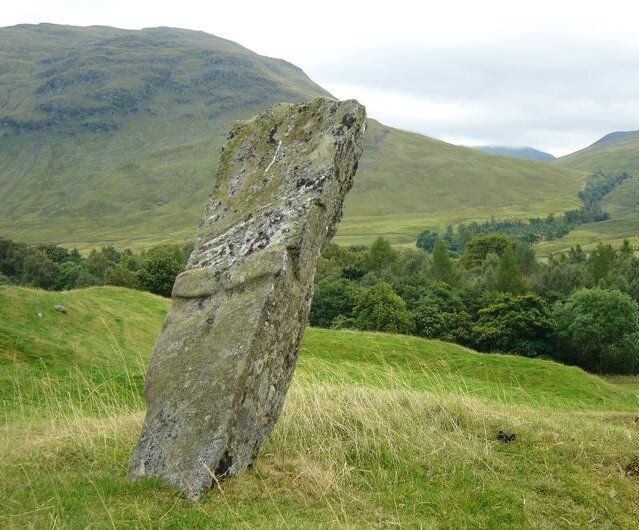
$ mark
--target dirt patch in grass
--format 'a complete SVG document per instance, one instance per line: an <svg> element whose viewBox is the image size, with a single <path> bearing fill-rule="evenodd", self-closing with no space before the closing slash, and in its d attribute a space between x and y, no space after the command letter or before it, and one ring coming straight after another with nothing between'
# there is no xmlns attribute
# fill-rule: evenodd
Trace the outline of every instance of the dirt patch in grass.
<svg viewBox="0 0 639 530"><path fill-rule="evenodd" d="M626 475L630 477L635 477L633 478L639 479L639 456L636 456L627 464L626 469Z"/></svg>

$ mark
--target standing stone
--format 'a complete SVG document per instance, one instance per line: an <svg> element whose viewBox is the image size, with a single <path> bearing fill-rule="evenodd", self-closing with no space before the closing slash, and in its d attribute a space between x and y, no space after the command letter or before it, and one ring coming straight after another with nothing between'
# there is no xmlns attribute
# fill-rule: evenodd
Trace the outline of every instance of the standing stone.
<svg viewBox="0 0 639 530"><path fill-rule="evenodd" d="M365 109L355 101L340 102L322 98L300 105L279 104L252 120L234 126L221 153L216 180L195 245L184 272L177 277L172 294L172 305L154 350L146 380L147 415L129 470L129 477L159 477L177 487L192 499L198 499L218 478L246 471L254 462L262 444L279 417L292 376L309 311L317 260L323 247L332 237L342 214L344 196L351 187L361 153L365 122Z"/></svg>

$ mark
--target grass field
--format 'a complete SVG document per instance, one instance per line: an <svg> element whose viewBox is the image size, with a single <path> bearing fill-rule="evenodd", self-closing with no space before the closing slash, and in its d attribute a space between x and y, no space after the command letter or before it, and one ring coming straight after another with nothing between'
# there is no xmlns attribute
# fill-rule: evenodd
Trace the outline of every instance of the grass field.
<svg viewBox="0 0 639 530"><path fill-rule="evenodd" d="M616 248L620 247L624 239L628 239L635 248L639 248L639 216L629 215L614 217L607 221L579 226L563 238L552 241L545 241L535 245L535 249L538 255L546 256L551 253L566 252L573 246L579 244L587 251L594 249L599 242L609 243Z"/></svg>
<svg viewBox="0 0 639 530"><path fill-rule="evenodd" d="M141 390L144 368L168 302L152 295L115 288L97 288L56 294L17 288L1 288L0 293L0 401L4 419L0 439L0 527L5 528L395 528L637 528L639 479L625 474L626 465L637 455L639 382L636 378L603 379L552 362L502 355L479 354L451 344L393 335L308 329L284 414L266 445L254 472L225 481L199 504L192 504L156 481L128 482L123 477L144 414ZM499 429L516 431L517 441L507 445L495 439ZM69 308L66 316L52 310L54 303Z"/></svg>

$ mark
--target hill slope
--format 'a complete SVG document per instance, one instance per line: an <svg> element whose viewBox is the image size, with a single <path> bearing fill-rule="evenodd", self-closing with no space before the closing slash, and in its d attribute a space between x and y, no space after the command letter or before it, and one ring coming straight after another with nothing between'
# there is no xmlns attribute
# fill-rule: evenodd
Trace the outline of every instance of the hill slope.
<svg viewBox="0 0 639 530"><path fill-rule="evenodd" d="M183 237L192 237L207 196L220 145L232 121L248 117L279 101L296 101L327 94L296 67L284 61L262 57L234 43L204 33L167 28L128 31L101 27L81 28L50 25L24 26L0 29L0 195L0 233L32 240L91 240L152 235L167 239L172 232L182 230Z"/></svg>
<svg viewBox="0 0 639 530"><path fill-rule="evenodd" d="M347 198L345 213L336 241L343 243L369 242L374 234L384 234L394 242L414 245L416 235L426 228L444 229L447 225L469 220L487 220L492 216L500 218L544 216L551 212L560 212L578 206L577 192L583 187L583 172L566 170L542 163L490 155L471 148L461 147L413 133L387 127L373 120L369 120L364 153L353 189Z"/></svg>
<svg viewBox="0 0 639 530"><path fill-rule="evenodd" d="M608 134L584 149L575 152L557 159L555 163L558 165L582 169L590 172L601 171L605 173L627 172L632 173L639 173L639 131L616 131Z"/></svg>
<svg viewBox="0 0 639 530"><path fill-rule="evenodd" d="M614 385L576 369L549 362L509 356L479 354L454 345L402 336L308 329L285 411L252 473L226 481L196 507L155 481L127 483L123 476L142 421L141 375L169 301L148 294L116 288L96 288L66 293L52 293L16 288L0 288L0 408L5 421L0 430L0 493L0 521L5 528L64 526L278 528L375 527L510 528L604 527L633 528L639 515L639 481L623 471L637 453L638 426L634 420L639 401L631 385ZM498 429L515 430L518 441L506 445L494 439ZM66 315L54 312L51 305L62 303L69 309Z"/></svg>
<svg viewBox="0 0 639 530"><path fill-rule="evenodd" d="M298 101L327 93L294 65L256 54L232 42L199 32L166 28L130 31L104 27L81 28L43 24L0 29L0 235L31 241L52 241L89 246L113 240L119 246L148 246L160 241L192 239L210 187L219 146L232 120L248 118L277 101ZM543 215L573 207L581 184L581 172L484 154L371 122L367 145L355 187L348 200L345 220L337 242L367 242L378 233L398 234L395 241L412 244L421 229L469 219L509 216Z"/></svg>
<svg viewBox="0 0 639 530"><path fill-rule="evenodd" d="M551 154L528 147L522 147L492 146L474 146L474 148L487 153L497 155L543 162L553 160L555 157Z"/></svg>
<svg viewBox="0 0 639 530"><path fill-rule="evenodd" d="M566 250L571 246L579 243L587 249L593 248L598 242L610 242L618 247L624 239L629 239L635 246L639 245L639 131L618 131L606 135L596 142L581 150L557 159L553 163L559 166L572 168L590 173L601 172L608 174L629 173L634 177L624 182L603 199L601 207L612 215L611 219L605 222L587 225L578 228L564 239L541 244L539 248L543 252Z"/></svg>

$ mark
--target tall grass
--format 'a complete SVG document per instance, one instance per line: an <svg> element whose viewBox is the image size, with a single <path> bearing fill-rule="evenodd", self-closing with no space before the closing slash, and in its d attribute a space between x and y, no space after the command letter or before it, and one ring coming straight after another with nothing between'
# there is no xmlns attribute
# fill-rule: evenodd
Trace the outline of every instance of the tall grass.
<svg viewBox="0 0 639 530"><path fill-rule="evenodd" d="M623 474L624 463L637 452L638 429L632 413L580 412L508 404L505 400L488 401L473 396L460 385L453 391L433 374L427 390L415 390L412 383L400 377L389 379L384 369L368 375L375 385L345 384L339 379L322 383L305 371L297 375L290 391L286 407L253 472L223 482L200 504L194 506L155 481L128 484L123 476L143 418L143 405L134 372L121 378L132 383L127 387L113 379L97 382L74 370L66 379L42 378L34 395L16 394L14 413L3 426L0 440L2 504L0 522L4 528L55 526L73 528L90 526L169 528L173 526L271 528L370 527L475 528L579 527L589 524L599 527L633 528L639 514L639 483ZM495 438L500 428L517 432L517 442L506 445Z"/></svg>
<svg viewBox="0 0 639 530"><path fill-rule="evenodd" d="M126 482L126 469L143 420L142 378L146 363L136 352L150 350L152 336L129 331L127 318L119 329L112 321L131 310L134 326L155 327L163 301L140 292L128 300L121 290L95 289L68 295L69 319L18 328L26 339L8 353L15 362L2 364L0 451L0 528L579 528L636 528L639 517L639 481L624 470L639 451L638 403L633 380L606 382L577 370L542 361L503 356L487 356L444 343L381 334L309 330L283 413L251 473L219 482L203 501L194 505L158 481ZM49 347L40 339L54 332L45 326L59 327L65 325L56 345L61 355L43 364L30 361L35 345ZM20 296L30 312L50 294L21 289ZM63 350L76 348L79 335L93 354L94 363L78 353L75 365ZM99 319L91 320L75 315L89 299L102 308ZM517 441L504 445L496 436L500 429L517 433ZM12 326L0 320L0 332L11 335ZM16 301L12 323L19 325Z"/></svg>

